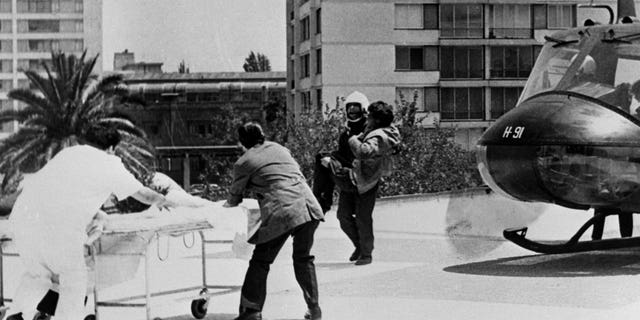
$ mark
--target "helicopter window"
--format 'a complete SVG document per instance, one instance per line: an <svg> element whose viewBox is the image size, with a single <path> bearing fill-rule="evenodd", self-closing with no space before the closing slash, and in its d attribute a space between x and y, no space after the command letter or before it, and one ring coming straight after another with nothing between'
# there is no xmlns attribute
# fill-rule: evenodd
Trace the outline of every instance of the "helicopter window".
<svg viewBox="0 0 640 320"><path fill-rule="evenodd" d="M628 113L630 113L637 117L640 110L640 74L636 71L640 69L640 56L637 56L636 59L620 58L617 62L615 80L617 88L623 88L625 95L621 104L616 104Z"/></svg>
<svg viewBox="0 0 640 320"><path fill-rule="evenodd" d="M577 203L589 203L595 200L604 203L612 201L622 201L640 189L640 163L633 162L640 154L640 149L631 147L566 146L541 146L538 151L538 156L536 164L542 182L552 192L565 200Z"/></svg>

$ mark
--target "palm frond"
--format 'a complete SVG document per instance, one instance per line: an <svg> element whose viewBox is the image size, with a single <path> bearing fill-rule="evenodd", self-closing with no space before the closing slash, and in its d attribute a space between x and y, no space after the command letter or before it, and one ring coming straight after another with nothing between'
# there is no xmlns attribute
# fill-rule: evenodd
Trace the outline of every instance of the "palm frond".
<svg viewBox="0 0 640 320"><path fill-rule="evenodd" d="M0 112L0 123L11 121L20 121L21 125L18 131L0 142L0 170L4 175L2 183L3 188L12 182L18 181L22 171L38 169L64 148L75 145L84 140L83 136L88 126L95 123L106 123L116 128L123 138L117 152L131 172L143 182L152 171L155 160L155 150L146 138L146 134L123 114L117 112L128 100L128 92L123 84L121 75L110 75L99 79L92 71L96 64L98 56L86 59L86 49L80 57L52 52L51 66L44 64L45 75L29 70L24 72L35 91L24 89L10 90L9 97L28 105L20 110L9 110Z"/></svg>
<svg viewBox="0 0 640 320"><path fill-rule="evenodd" d="M60 91L60 87L56 80L56 76L52 75L52 71L45 65L43 66L48 77L46 82L39 86L41 91L45 98L51 101L51 105L55 106L57 110L56 111L60 113L64 113L64 105L63 96Z"/></svg>
<svg viewBox="0 0 640 320"><path fill-rule="evenodd" d="M23 122L30 118L38 116L42 116L42 110L34 107L29 106L20 110L11 109L5 110L0 111L0 124L15 121Z"/></svg>
<svg viewBox="0 0 640 320"><path fill-rule="evenodd" d="M123 131L136 136L141 137L146 139L147 135L145 131L133 124L129 119L121 117L116 117L112 116L107 118L103 118L98 122L108 124L120 131Z"/></svg>
<svg viewBox="0 0 640 320"><path fill-rule="evenodd" d="M55 118L59 116L59 113L51 102L51 101L27 89L14 89L9 92L8 95L9 98L20 101L29 106L36 108L41 109L43 113L48 117Z"/></svg>

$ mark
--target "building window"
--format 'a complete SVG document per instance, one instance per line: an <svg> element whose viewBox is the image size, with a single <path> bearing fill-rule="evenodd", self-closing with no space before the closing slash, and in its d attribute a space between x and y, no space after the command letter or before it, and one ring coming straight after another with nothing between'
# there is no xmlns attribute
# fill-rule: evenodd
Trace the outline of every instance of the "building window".
<svg viewBox="0 0 640 320"><path fill-rule="evenodd" d="M423 10L423 4L395 4L395 29L422 29L424 25L423 22L424 15Z"/></svg>
<svg viewBox="0 0 640 320"><path fill-rule="evenodd" d="M491 78L525 78L529 76L535 60L539 51L538 46L507 46L503 47L491 47L491 65L490 74Z"/></svg>
<svg viewBox="0 0 640 320"><path fill-rule="evenodd" d="M30 81L26 79L18 79L18 83L17 84L18 88L23 89L29 89L30 87Z"/></svg>
<svg viewBox="0 0 640 320"><path fill-rule="evenodd" d="M17 23L18 29L18 33L60 33L60 20L18 20Z"/></svg>
<svg viewBox="0 0 640 320"><path fill-rule="evenodd" d="M208 121L189 121L188 124L188 128L189 132L192 136L203 137L211 136L213 134L214 130L214 124Z"/></svg>
<svg viewBox="0 0 640 320"><path fill-rule="evenodd" d="M309 65L310 54L305 54L300 57L300 66L301 78L305 78L310 76Z"/></svg>
<svg viewBox="0 0 640 320"><path fill-rule="evenodd" d="M321 32L321 8L318 8L316 11L316 34L322 33Z"/></svg>
<svg viewBox="0 0 640 320"><path fill-rule="evenodd" d="M310 24L309 17L307 16L300 21L301 29L301 41L305 41L310 39Z"/></svg>
<svg viewBox="0 0 640 320"><path fill-rule="evenodd" d="M11 13L12 11L12 0L0 0L0 12L3 13Z"/></svg>
<svg viewBox="0 0 640 320"><path fill-rule="evenodd" d="M11 110L13 109L13 104L12 100L0 100L0 111ZM1 125L0 130L5 133L9 132L13 132L14 128L14 122L6 122Z"/></svg>
<svg viewBox="0 0 640 320"><path fill-rule="evenodd" d="M481 4L441 4L441 18L440 16L441 26L441 37L448 38L483 38L483 8Z"/></svg>
<svg viewBox="0 0 640 320"><path fill-rule="evenodd" d="M422 46L418 47L406 46L396 46L396 70L407 70L430 71L438 71L438 49L434 46Z"/></svg>
<svg viewBox="0 0 640 320"><path fill-rule="evenodd" d="M12 21L10 20L0 20L0 33L12 33Z"/></svg>
<svg viewBox="0 0 640 320"><path fill-rule="evenodd" d="M395 4L394 10L395 12L395 29L438 29L438 6L430 4Z"/></svg>
<svg viewBox="0 0 640 320"><path fill-rule="evenodd" d="M547 9L546 5L542 4L537 4L533 5L533 28L536 29L547 29Z"/></svg>
<svg viewBox="0 0 640 320"><path fill-rule="evenodd" d="M484 88L477 87L479 88L441 88L441 103L440 105L441 119L446 120L482 120L484 117Z"/></svg>
<svg viewBox="0 0 640 320"><path fill-rule="evenodd" d="M438 29L439 27L438 10L438 5L436 4L424 4L423 6L423 10L424 16L423 21L424 29Z"/></svg>
<svg viewBox="0 0 640 320"><path fill-rule="evenodd" d="M65 33L79 33L83 32L83 21L81 20L61 20L59 30L60 28L60 32Z"/></svg>
<svg viewBox="0 0 640 320"><path fill-rule="evenodd" d="M316 74L321 74L322 72L322 51L321 49L317 49L316 52Z"/></svg>
<svg viewBox="0 0 640 320"><path fill-rule="evenodd" d="M13 89L13 81L8 79L6 80L0 80L0 90L3 91L9 91Z"/></svg>
<svg viewBox="0 0 640 320"><path fill-rule="evenodd" d="M548 5L548 28L551 29L561 28L561 29L574 27L576 25L575 18L575 7L571 5Z"/></svg>
<svg viewBox="0 0 640 320"><path fill-rule="evenodd" d="M415 106L416 110L424 110L424 88L413 88L401 87L396 89L396 100L400 103L405 102L407 106L408 106L415 101Z"/></svg>
<svg viewBox="0 0 640 320"><path fill-rule="evenodd" d="M318 111L322 112L323 110L322 90L323 89L317 89L316 92L316 104Z"/></svg>
<svg viewBox="0 0 640 320"><path fill-rule="evenodd" d="M441 61L440 66L441 78L446 79L482 79L484 74L484 69L483 48L480 46L469 47L459 46L453 47L441 47Z"/></svg>
<svg viewBox="0 0 640 320"><path fill-rule="evenodd" d="M84 0L75 0L75 4L74 8L76 13L82 13L84 8L83 1Z"/></svg>
<svg viewBox="0 0 640 320"><path fill-rule="evenodd" d="M293 25L290 26L291 38L294 39L295 33L294 34L295 29ZM292 44L290 47L290 53L292 56L295 52L295 46Z"/></svg>
<svg viewBox="0 0 640 320"><path fill-rule="evenodd" d="M490 113L491 119L496 119L515 107L521 93L522 93L523 87L491 87L491 100Z"/></svg>
<svg viewBox="0 0 640 320"><path fill-rule="evenodd" d="M490 6L490 38L532 38L531 20L530 5L524 5L506 4L504 5L494 5Z"/></svg>
<svg viewBox="0 0 640 320"><path fill-rule="evenodd" d="M11 53L13 49L12 48L12 41L10 40L0 40L0 52L5 53Z"/></svg>
<svg viewBox="0 0 640 320"><path fill-rule="evenodd" d="M81 52L83 49L83 40L18 40L18 52L48 52L52 50L54 51L75 52Z"/></svg>
<svg viewBox="0 0 640 320"><path fill-rule="evenodd" d="M433 87L397 87L396 90L396 101L400 102L404 99L405 102L409 104L415 101L416 105L415 106L417 111L430 111L437 112L439 109L439 88Z"/></svg>
<svg viewBox="0 0 640 320"><path fill-rule="evenodd" d="M52 0L17 0L17 11L20 13L52 13ZM61 1L65 0L58 0Z"/></svg>
<svg viewBox="0 0 640 320"><path fill-rule="evenodd" d="M310 92L306 91L307 92L301 92L300 95L301 100L302 112L310 112L311 102Z"/></svg>
<svg viewBox="0 0 640 320"><path fill-rule="evenodd" d="M51 71L51 60L49 59L19 59L18 62L18 70L20 71L31 70L39 72L39 71L43 71L45 70L43 66L44 63Z"/></svg>
<svg viewBox="0 0 640 320"><path fill-rule="evenodd" d="M12 73L13 71L13 63L11 59L4 59L0 60L0 72L5 73Z"/></svg>

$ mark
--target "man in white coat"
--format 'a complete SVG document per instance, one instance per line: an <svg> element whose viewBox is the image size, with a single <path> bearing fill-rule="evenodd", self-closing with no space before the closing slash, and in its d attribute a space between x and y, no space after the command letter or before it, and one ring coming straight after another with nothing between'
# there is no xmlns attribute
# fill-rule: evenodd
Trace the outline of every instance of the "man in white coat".
<svg viewBox="0 0 640 320"><path fill-rule="evenodd" d="M142 185L124 166L120 158L112 154L121 137L115 129L99 125L89 127L86 136L86 144L65 148L56 155L40 170L25 181L10 215L10 219L17 251L25 268L14 298L14 304L9 319L32 319L36 313L36 307L45 294L58 291L59 297L54 317L67 320L84 319L84 300L87 289L87 270L84 257L84 245L87 240L87 227L109 196L114 194L121 199L131 196L142 202L163 207L169 205L164 196Z"/></svg>

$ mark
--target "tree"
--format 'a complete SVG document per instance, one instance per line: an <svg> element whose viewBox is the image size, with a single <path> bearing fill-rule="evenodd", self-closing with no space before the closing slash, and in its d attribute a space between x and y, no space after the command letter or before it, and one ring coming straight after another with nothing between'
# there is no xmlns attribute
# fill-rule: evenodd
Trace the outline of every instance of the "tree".
<svg viewBox="0 0 640 320"><path fill-rule="evenodd" d="M52 52L51 70L46 64L42 65L46 74L41 74L31 69L24 72L35 90L25 89L15 89L9 92L8 96L27 105L17 110L7 110L0 112L0 124L16 121L21 123L19 130L0 142L0 171L4 174L1 191L5 195L14 191L23 173L35 172L63 148L81 143L89 125L99 123L110 125L117 129L124 138L115 151L126 166L141 182L149 178L155 157L153 148L146 138L144 131L134 125L121 110L129 104L134 103L129 98L121 75L115 74L100 78L92 74L98 55L85 61L86 51L79 57Z"/></svg>
<svg viewBox="0 0 640 320"><path fill-rule="evenodd" d="M245 57L245 63L243 64L243 68L245 72L260 72L271 71L270 61L264 54L258 53L257 54L251 51L246 59Z"/></svg>
<svg viewBox="0 0 640 320"><path fill-rule="evenodd" d="M178 68L178 73L190 73L190 69L186 66L186 64L184 60L182 60L179 65Z"/></svg>

